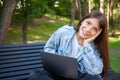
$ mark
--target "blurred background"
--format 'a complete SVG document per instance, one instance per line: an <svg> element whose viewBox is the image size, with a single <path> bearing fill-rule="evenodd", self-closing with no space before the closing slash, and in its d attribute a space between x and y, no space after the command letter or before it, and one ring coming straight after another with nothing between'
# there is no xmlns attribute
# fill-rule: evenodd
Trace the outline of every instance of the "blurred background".
<svg viewBox="0 0 120 80"><path fill-rule="evenodd" d="M111 60L110 64L112 68L116 73L120 73L120 19L120 0L0 0L0 45L13 44L22 44L33 43L46 42L54 31L56 30L60 27L67 24L74 26L76 26L78 22L84 15L93 10L99 10L106 15L108 23L109 37L110 50Z"/></svg>

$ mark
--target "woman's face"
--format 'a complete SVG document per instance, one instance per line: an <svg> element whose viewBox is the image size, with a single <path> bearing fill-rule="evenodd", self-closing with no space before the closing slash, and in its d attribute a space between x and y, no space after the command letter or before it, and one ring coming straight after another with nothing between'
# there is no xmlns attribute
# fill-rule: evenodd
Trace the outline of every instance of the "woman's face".
<svg viewBox="0 0 120 80"><path fill-rule="evenodd" d="M96 33L100 30L99 23L98 19L94 18L86 18L88 19L83 20L79 29L79 34L81 38L87 39L92 37L95 36Z"/></svg>

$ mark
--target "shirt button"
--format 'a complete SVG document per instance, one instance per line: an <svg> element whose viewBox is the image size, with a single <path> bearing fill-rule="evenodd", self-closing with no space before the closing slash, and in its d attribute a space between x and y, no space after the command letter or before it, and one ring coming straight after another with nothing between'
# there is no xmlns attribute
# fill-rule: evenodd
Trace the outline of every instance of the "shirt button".
<svg viewBox="0 0 120 80"><path fill-rule="evenodd" d="M89 49L85 47L84 50L87 51Z"/></svg>

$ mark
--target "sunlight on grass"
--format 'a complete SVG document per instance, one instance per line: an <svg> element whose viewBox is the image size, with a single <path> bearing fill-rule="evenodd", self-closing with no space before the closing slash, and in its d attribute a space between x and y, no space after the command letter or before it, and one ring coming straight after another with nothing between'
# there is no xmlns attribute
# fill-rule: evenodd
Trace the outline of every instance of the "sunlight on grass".
<svg viewBox="0 0 120 80"><path fill-rule="evenodd" d="M120 48L120 36L116 38L110 38L112 37L109 38L110 46L110 47L115 48Z"/></svg>
<svg viewBox="0 0 120 80"><path fill-rule="evenodd" d="M61 16L58 16L58 19L56 19L56 16L51 14L47 14L44 16L50 17L50 18L58 21L62 21L68 23L66 24L70 24L70 20L72 19ZM74 22L76 27L77 23L78 25L78 20L76 20Z"/></svg>
<svg viewBox="0 0 120 80"><path fill-rule="evenodd" d="M69 19L65 17L60 17L60 20L67 21L65 22L70 22L70 19Z"/></svg>
<svg viewBox="0 0 120 80"><path fill-rule="evenodd" d="M56 19L56 16L52 14L45 14L45 16L47 16L51 18L52 19Z"/></svg>
<svg viewBox="0 0 120 80"><path fill-rule="evenodd" d="M55 23L55 21L53 20L48 21L51 23Z"/></svg>

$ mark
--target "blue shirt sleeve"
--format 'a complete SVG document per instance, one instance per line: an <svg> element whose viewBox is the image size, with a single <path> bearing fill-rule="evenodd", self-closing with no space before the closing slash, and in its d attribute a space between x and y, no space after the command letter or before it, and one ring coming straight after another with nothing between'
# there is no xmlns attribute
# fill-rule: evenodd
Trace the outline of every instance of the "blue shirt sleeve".
<svg viewBox="0 0 120 80"><path fill-rule="evenodd" d="M103 67L103 63L102 58L101 58L99 53L97 49L95 48L93 44L89 44L87 45L82 47L80 51L82 52L81 57L79 60L79 65L80 69L78 70L83 70L81 72L87 73L92 75L96 75L102 73Z"/></svg>
<svg viewBox="0 0 120 80"><path fill-rule="evenodd" d="M59 38L59 34L57 30L56 33L55 31L51 37L50 37L45 46L44 49L45 52L56 53L57 48L58 50Z"/></svg>

